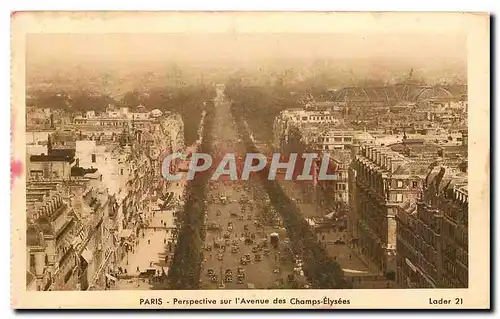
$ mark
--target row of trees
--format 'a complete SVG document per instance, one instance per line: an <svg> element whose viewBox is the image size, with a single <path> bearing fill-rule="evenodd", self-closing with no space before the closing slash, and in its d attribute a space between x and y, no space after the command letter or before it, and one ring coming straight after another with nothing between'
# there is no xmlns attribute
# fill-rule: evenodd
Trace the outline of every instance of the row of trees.
<svg viewBox="0 0 500 319"><path fill-rule="evenodd" d="M202 262L203 258L202 253L202 248L206 235L206 231L204 226L205 212L207 208L205 202L207 190L210 174L198 174L188 185L186 194L187 198L182 215L182 223L172 263L168 275L169 287L176 290L195 289L199 289L199 285ZM200 152L210 154L212 154L212 130L214 118L213 107L207 111L204 126L203 137Z"/></svg>
<svg viewBox="0 0 500 319"><path fill-rule="evenodd" d="M232 100L233 104L247 121L258 140L268 142L272 141L273 133L272 131L274 120L279 113L283 110L289 108L302 107L286 88L260 87L243 87L237 82L233 81L226 85L226 93Z"/></svg>
<svg viewBox="0 0 500 319"><path fill-rule="evenodd" d="M294 251L302 257L304 264L304 272L314 288L327 289L331 289L350 288L348 282L344 279L343 272L339 264L327 255L324 249L319 243L316 236L307 223L296 204L286 195L277 181L267 179L268 173L268 167L259 172L264 187L269 196L272 204L276 210L283 218L287 233L291 240ZM258 153L258 150L250 138L250 135L245 124L245 115L241 108L237 104L232 106L232 112L240 132L240 137L245 142L248 152Z"/></svg>

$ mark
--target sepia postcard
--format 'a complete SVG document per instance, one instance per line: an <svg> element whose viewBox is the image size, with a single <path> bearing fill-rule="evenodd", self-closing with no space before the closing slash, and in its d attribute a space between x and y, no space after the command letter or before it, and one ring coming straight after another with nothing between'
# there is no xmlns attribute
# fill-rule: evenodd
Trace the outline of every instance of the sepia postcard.
<svg viewBox="0 0 500 319"><path fill-rule="evenodd" d="M95 12L17 12L12 15L12 131L11 176L12 204L11 307L19 309L344 309L490 309L490 17L488 13L252 12Z"/></svg>

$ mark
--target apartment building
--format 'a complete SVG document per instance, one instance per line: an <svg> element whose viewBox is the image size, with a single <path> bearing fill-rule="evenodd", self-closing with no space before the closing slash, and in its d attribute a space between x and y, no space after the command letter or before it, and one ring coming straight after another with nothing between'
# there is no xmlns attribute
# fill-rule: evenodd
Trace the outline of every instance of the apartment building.
<svg viewBox="0 0 500 319"><path fill-rule="evenodd" d="M428 171L429 162L409 159L385 146L362 145L359 149L351 166L349 179L350 183L351 200L355 202L349 215L348 230L351 241L359 250L367 258L390 280L395 280L396 268L396 215L401 206L409 202L415 202L420 194L425 177Z"/></svg>
<svg viewBox="0 0 500 319"><path fill-rule="evenodd" d="M290 109L284 110L275 119L273 126L273 145L279 148L283 143L287 144L290 127L301 127L310 125L318 127L328 126L332 124L338 125L344 123L343 118L340 118L337 113L330 111L309 110L303 109Z"/></svg>
<svg viewBox="0 0 500 319"><path fill-rule="evenodd" d="M468 208L467 177L466 173L442 166L435 166L425 179L422 195L415 206L402 208L397 214L397 281L402 287L417 288L468 288Z"/></svg>
<svg viewBox="0 0 500 319"><path fill-rule="evenodd" d="M28 289L37 290L72 290L78 285L78 260L71 245L72 238L78 223L72 209L62 197L61 192L51 191L45 187L37 189L27 189L27 197L42 197L44 201L38 201L28 209L27 242L27 265L29 282L27 282Z"/></svg>

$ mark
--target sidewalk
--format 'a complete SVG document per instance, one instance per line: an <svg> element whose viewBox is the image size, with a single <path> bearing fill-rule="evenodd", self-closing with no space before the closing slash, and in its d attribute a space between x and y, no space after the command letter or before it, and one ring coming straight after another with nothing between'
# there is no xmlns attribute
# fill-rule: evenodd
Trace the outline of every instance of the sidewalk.
<svg viewBox="0 0 500 319"><path fill-rule="evenodd" d="M140 231L140 235L138 239L139 243L133 247L133 251L128 252L127 254L119 264L119 266L127 270L127 273L131 275L137 275L148 268L155 268L159 270L164 269L167 274L169 268L165 264L165 253L169 241L172 241L172 233L168 228L175 228L174 217L174 209L171 210L148 212L149 227ZM182 181L178 183L173 183L169 186L168 191L173 192L175 198L182 197L186 183ZM136 271L139 266L139 273ZM144 231L144 237L141 236ZM165 223L165 226L161 223Z"/></svg>
<svg viewBox="0 0 500 319"><path fill-rule="evenodd" d="M161 229L156 231L152 229L144 229L144 239L141 234L139 240L139 244L133 247L133 251L128 252L127 254L120 263L120 267L126 269L129 275L137 276L141 272L145 271L148 268L155 268L159 269L164 268L165 272L169 271L164 267L159 267L156 265L163 261L160 256L164 253L166 244L164 243L164 239L170 240L171 236L171 232L167 233L165 229ZM137 272L137 267L139 268L139 272ZM152 267L150 266L152 261Z"/></svg>

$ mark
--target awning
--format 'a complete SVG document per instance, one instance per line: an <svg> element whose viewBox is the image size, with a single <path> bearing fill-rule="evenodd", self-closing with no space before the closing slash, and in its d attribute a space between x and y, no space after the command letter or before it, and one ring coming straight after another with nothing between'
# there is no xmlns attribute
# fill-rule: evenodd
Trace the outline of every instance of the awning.
<svg viewBox="0 0 500 319"><path fill-rule="evenodd" d="M81 255L87 262L89 264L92 262L93 258L92 252L87 248L85 248L82 253Z"/></svg>
<svg viewBox="0 0 500 319"><path fill-rule="evenodd" d="M116 280L118 279L113 276L109 274L106 274L106 278L109 278L107 279L114 281L118 281Z"/></svg>
<svg viewBox="0 0 500 319"><path fill-rule="evenodd" d="M369 272L365 271L357 270L349 269L341 269L345 272L348 273L352 273L365 274Z"/></svg>
<svg viewBox="0 0 500 319"><path fill-rule="evenodd" d="M132 232L132 230L130 229L123 229L120 233L120 238L127 238L131 236Z"/></svg>

